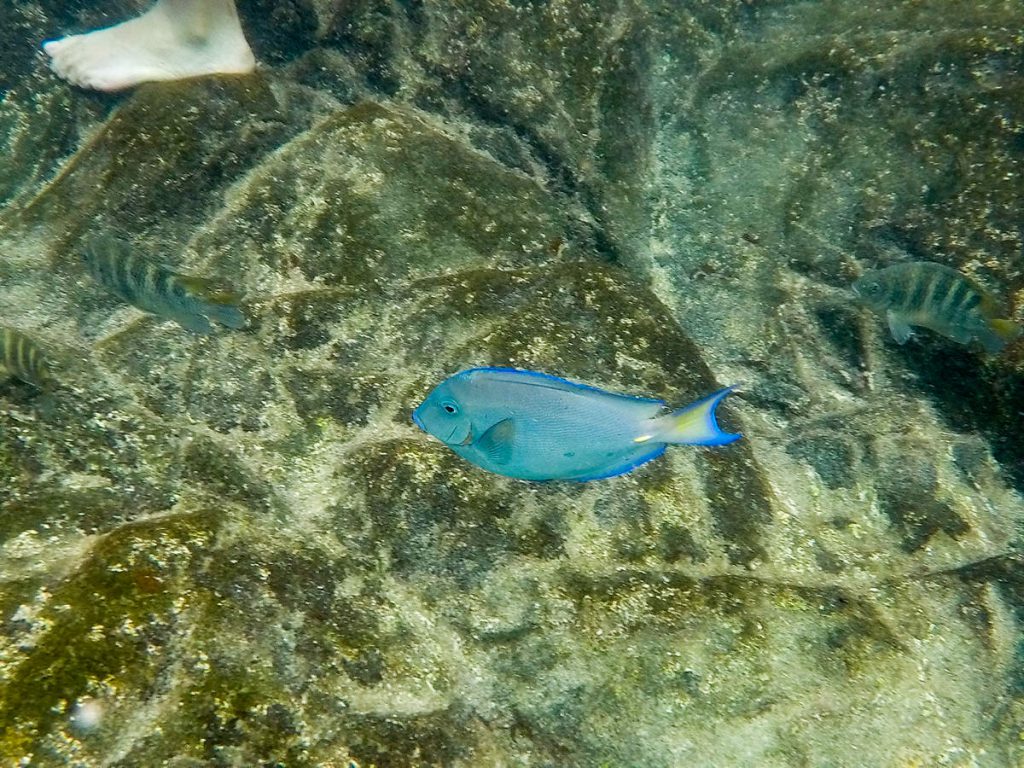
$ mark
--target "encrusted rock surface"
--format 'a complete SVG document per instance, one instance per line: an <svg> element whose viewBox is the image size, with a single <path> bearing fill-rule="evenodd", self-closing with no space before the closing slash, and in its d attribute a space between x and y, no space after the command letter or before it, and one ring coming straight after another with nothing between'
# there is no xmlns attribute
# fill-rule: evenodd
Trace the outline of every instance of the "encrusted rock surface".
<svg viewBox="0 0 1024 768"><path fill-rule="evenodd" d="M9 380L0 389L0 764L40 766L732 766L1008 766L1024 762L1022 498L1022 343L996 360L930 335L899 348L846 288L862 269L909 257L942 261L974 275L1021 312L1022 11L1015 2L583 2L250 2L238 6L263 68L257 75L149 85L115 98L72 90L26 59L4 53L0 110L0 322L30 331L52 354L62 385L48 394ZM681 405L725 382L747 382L722 415L746 440L719 450L677 448L629 475L592 484L529 484L482 473L413 427L408 413L438 380L459 369L482 364L524 366ZM198 337L120 303L89 280L77 257L84 237L109 228L180 271L223 276L245 292L249 329ZM140 4L38 2L0 10L4 51L31 51L38 38L116 20Z"/></svg>

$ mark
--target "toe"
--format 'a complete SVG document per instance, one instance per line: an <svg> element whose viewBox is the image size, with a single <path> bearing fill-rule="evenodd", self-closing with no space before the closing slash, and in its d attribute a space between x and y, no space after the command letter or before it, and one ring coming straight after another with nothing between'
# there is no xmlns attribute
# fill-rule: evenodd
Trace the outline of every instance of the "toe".
<svg viewBox="0 0 1024 768"><path fill-rule="evenodd" d="M58 54L63 48L65 44L65 38L45 41L41 44L42 49L48 56L52 57Z"/></svg>

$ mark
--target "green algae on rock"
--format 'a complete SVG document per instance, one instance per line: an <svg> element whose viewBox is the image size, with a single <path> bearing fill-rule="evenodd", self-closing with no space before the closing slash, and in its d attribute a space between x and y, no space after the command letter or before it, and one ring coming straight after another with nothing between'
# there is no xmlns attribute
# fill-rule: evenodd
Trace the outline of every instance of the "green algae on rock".
<svg viewBox="0 0 1024 768"><path fill-rule="evenodd" d="M2 751L7 758L21 753L31 757L38 734L63 725L77 699L88 696L102 696L106 691L129 690L144 696L159 683L180 611L175 599L182 586L182 573L213 533L209 517L194 513L140 521L119 527L88 546L82 564L60 582L43 591L45 599L22 623L21 631L4 642L10 676L0 695L0 721L5 722ZM125 705L109 714L126 718L132 703L114 697L108 700Z"/></svg>
<svg viewBox="0 0 1024 768"><path fill-rule="evenodd" d="M283 275L295 267L306 280L330 285L375 286L395 278L481 264L518 265L547 257L550 242L567 234L568 220L557 200L535 180L506 169L487 156L461 144L451 132L415 111L366 102L337 112L294 140L244 181L218 225L197 240L197 248L223 253L223 263L237 266L240 273L261 264ZM238 259L250 251L257 262L251 265Z"/></svg>
<svg viewBox="0 0 1024 768"><path fill-rule="evenodd" d="M178 83L142 86L115 112L34 198L25 202L19 218L25 223L63 221L58 244L68 248L84 232L100 225L118 232L132 232L141 227L161 227L174 220L176 235L183 225L194 224L215 205L228 184L244 172L250 165L297 129L289 125L267 83L256 75L182 81ZM159 162L140 162L140 158L159 158ZM97 187L104 189L104 195L92 194Z"/></svg>

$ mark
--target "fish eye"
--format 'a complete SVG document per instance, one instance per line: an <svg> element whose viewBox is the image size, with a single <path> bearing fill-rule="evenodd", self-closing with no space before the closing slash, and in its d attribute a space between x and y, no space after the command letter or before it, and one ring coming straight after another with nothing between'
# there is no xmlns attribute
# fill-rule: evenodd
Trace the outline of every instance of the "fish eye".
<svg viewBox="0 0 1024 768"><path fill-rule="evenodd" d="M878 295L881 291L882 287L878 281L872 280L863 282L857 284L856 288L856 292L863 296L867 296L870 297Z"/></svg>
<svg viewBox="0 0 1024 768"><path fill-rule="evenodd" d="M448 401L443 403L442 407L446 413L450 415L454 415L458 412L458 408L456 404L452 402Z"/></svg>

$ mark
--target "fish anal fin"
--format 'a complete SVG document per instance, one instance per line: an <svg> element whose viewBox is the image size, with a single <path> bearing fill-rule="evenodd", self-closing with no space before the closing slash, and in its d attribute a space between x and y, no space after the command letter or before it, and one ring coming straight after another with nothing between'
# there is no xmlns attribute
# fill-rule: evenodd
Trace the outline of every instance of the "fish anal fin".
<svg viewBox="0 0 1024 768"><path fill-rule="evenodd" d="M512 418L507 418L494 424L481 435L475 443L475 447L497 465L507 464L511 459L513 443L515 436L515 424Z"/></svg>
<svg viewBox="0 0 1024 768"><path fill-rule="evenodd" d="M899 315L890 310L887 314L887 319L890 332L894 340L899 344L904 344L909 340L912 335L912 331L910 325Z"/></svg>
<svg viewBox="0 0 1024 768"><path fill-rule="evenodd" d="M208 302L205 309L208 317L219 324L234 329L243 329L248 327L248 321L245 315L237 306Z"/></svg>
<svg viewBox="0 0 1024 768"><path fill-rule="evenodd" d="M212 326L204 315L181 312L183 313L175 313L172 317L176 322L184 328L194 333L203 334L209 334L212 330Z"/></svg>

